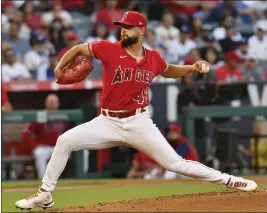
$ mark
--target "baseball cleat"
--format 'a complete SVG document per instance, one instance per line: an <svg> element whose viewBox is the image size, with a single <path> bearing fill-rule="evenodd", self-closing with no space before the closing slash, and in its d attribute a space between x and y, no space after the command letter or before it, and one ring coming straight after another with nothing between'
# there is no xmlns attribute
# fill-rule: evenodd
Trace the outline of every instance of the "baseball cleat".
<svg viewBox="0 0 267 213"><path fill-rule="evenodd" d="M50 208L54 206L54 202L52 196L50 192L46 192L39 190L37 193L31 196L24 199L20 200L15 203L16 208L20 208L22 210L30 210L33 208L37 207L45 209Z"/></svg>
<svg viewBox="0 0 267 213"><path fill-rule="evenodd" d="M243 191L248 191L246 192L255 191L257 189L257 185L254 181L250 180L247 180L241 177L237 177L231 176L226 186L229 188L235 189Z"/></svg>

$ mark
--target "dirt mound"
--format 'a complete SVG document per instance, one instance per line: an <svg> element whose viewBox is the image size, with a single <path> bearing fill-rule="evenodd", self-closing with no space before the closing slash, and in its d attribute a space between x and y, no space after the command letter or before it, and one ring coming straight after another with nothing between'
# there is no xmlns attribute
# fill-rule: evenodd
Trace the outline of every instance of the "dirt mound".
<svg viewBox="0 0 267 213"><path fill-rule="evenodd" d="M240 192L232 191L216 193L206 193L191 195L185 195L179 196L175 195L168 197L161 197L149 199L142 199L126 201L122 201L110 203L102 203L95 205L82 206L60 209L55 209L49 210L55 212L228 212L267 212L267 190L259 190L255 192Z"/></svg>

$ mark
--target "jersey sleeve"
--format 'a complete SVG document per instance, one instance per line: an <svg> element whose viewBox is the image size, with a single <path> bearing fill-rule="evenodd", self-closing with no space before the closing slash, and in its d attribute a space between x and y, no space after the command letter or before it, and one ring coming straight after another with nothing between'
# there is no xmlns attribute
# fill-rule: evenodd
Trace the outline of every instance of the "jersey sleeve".
<svg viewBox="0 0 267 213"><path fill-rule="evenodd" d="M99 41L89 42L88 44L88 48L90 53L93 57L94 58L100 60L102 62L106 62L109 57L109 55L108 55L111 51L112 43L106 40L101 40L103 41Z"/></svg>
<svg viewBox="0 0 267 213"><path fill-rule="evenodd" d="M23 130L22 135L24 141L33 149L36 147L38 142L36 140L36 136L37 124L35 123L31 123L27 124Z"/></svg>
<svg viewBox="0 0 267 213"><path fill-rule="evenodd" d="M160 54L156 51L154 51L154 54L156 66L156 73L155 71L156 76L164 72L168 68L168 64L167 63Z"/></svg>

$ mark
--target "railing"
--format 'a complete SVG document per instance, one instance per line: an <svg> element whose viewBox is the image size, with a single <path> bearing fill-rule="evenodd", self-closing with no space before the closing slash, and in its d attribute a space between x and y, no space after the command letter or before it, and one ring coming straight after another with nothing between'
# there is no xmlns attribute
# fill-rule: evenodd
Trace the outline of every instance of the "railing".
<svg viewBox="0 0 267 213"><path fill-rule="evenodd" d="M267 107L238 107L238 108L223 106L207 106L209 107L204 107L186 108L184 112L185 129L184 131L186 135L192 143L195 143L195 136L194 138L195 127L194 123L196 119L201 118L209 117L214 118L227 118L237 116L249 117L262 116L267 116Z"/></svg>

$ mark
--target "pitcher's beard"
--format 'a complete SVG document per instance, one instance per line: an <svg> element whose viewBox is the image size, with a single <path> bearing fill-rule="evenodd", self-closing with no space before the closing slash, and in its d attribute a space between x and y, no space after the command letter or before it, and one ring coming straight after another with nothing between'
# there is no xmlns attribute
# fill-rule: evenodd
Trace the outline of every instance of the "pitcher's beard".
<svg viewBox="0 0 267 213"><path fill-rule="evenodd" d="M122 45L122 47L126 48L134 44L138 43L138 37L127 37L126 39L122 39L121 43Z"/></svg>

